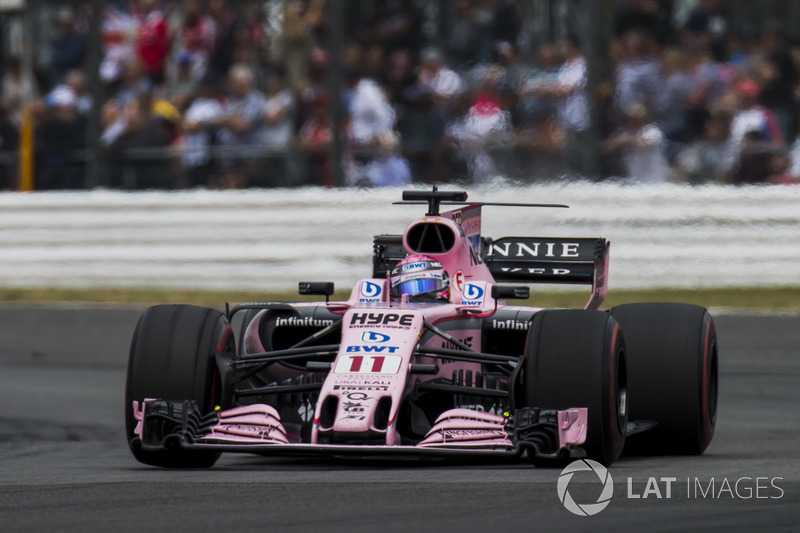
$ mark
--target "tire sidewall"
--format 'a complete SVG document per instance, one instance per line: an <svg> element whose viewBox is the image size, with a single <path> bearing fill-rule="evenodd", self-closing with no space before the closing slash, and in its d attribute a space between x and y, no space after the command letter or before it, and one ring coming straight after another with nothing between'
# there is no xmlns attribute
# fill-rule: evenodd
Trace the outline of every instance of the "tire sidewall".
<svg viewBox="0 0 800 533"><path fill-rule="evenodd" d="M701 387L700 394L700 425L698 449L701 454L710 443L713 437L715 429L718 400L718 361L716 331L715 325L707 311L703 318L703 326L701 336L703 340L703 355L700 362Z"/></svg>
<svg viewBox="0 0 800 533"><path fill-rule="evenodd" d="M624 339L621 326L606 312L578 310L544 310L534 316L526 343L525 368L522 386L524 393L521 397L525 406L549 409L588 408L587 438L583 446L589 457L608 466L618 458L624 446L627 417L618 415L621 379L626 380Z"/></svg>
<svg viewBox="0 0 800 533"><path fill-rule="evenodd" d="M621 327L610 315L606 327L606 341L604 345L603 366L603 392L608 398L603 431L609 432L602 441L605 448L604 456L611 460L609 464L619 458L624 447L627 422L627 370L625 366L625 347L623 333ZM623 414L619 411L624 402Z"/></svg>
<svg viewBox="0 0 800 533"><path fill-rule="evenodd" d="M630 406L631 420L656 421L656 427L630 437L625 453L637 455L678 455L702 453L711 442L715 430L718 389L718 347L714 321L705 309L695 305L667 303L623 304L610 310L624 328L628 345L628 364L632 392Z"/></svg>
<svg viewBox="0 0 800 533"><path fill-rule="evenodd" d="M232 329L225 315L216 310L184 305L151 306L140 318L133 335L126 378L125 401L126 434L133 455L141 462L155 466L178 467L204 467L214 465L219 453L172 450L161 452L146 452L139 446L133 444L136 440L135 428L138 423L133 412L133 401L142 401L147 398L174 400L193 400L205 414L217 407L229 408L232 398L224 397L221 377L214 354L235 349Z"/></svg>

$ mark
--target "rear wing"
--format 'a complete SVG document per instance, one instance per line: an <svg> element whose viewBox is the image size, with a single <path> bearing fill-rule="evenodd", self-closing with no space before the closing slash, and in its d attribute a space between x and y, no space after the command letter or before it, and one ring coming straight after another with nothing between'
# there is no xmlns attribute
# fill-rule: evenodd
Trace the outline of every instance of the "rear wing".
<svg viewBox="0 0 800 533"><path fill-rule="evenodd" d="M497 282L561 284L583 284L592 286L592 292L586 309L597 309L605 298L607 287L607 277L610 243L602 238L573 238L504 237L499 239L482 238L481 257ZM402 235L379 235L374 237L373 278L386 278L388 271L407 255L402 243Z"/></svg>
<svg viewBox="0 0 800 533"><path fill-rule="evenodd" d="M486 239L484 246L485 253L483 258L496 280L506 282L552 283L565 284L592 284L596 265L602 262L606 251L606 240L601 238L580 238L504 237L496 240Z"/></svg>

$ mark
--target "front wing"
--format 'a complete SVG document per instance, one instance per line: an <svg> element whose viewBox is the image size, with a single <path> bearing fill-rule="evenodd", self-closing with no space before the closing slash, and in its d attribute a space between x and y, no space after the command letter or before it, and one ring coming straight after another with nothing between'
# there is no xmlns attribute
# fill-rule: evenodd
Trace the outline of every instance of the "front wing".
<svg viewBox="0 0 800 533"><path fill-rule="evenodd" d="M580 446L586 439L587 411L584 407L561 410L531 409L517 409L513 415L505 416L465 409L452 409L440 415L424 439L418 443L388 446L384 444L314 444L299 442L299 436L287 433L273 407L263 404L255 404L203 415L193 401L180 402L150 399L133 403L137 424L132 445L149 452L171 448L199 449L267 455L386 456L516 458L526 453L530 459L554 459L582 457L584 453Z"/></svg>

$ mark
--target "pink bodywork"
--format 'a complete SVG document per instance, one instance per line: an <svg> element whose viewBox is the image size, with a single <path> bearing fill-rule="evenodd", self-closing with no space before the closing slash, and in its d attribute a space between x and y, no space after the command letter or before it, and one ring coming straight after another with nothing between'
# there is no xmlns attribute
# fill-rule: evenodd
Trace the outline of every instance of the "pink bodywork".
<svg viewBox="0 0 800 533"><path fill-rule="evenodd" d="M242 406L219 413L219 423L212 428L211 432L202 439L237 443L289 444L286 431L280 421L280 416L273 406L261 404Z"/></svg>
<svg viewBox="0 0 800 533"><path fill-rule="evenodd" d="M414 382L452 376L454 370L470 370L477 375L481 364L420 357L414 353L419 343L435 346L443 340L426 332L422 321L441 327L456 320L458 333L476 339L473 349L480 351L481 319L494 314L505 301L495 301L491 296L491 289L495 281L489 269L480 259L481 205L474 204L436 216L423 217L409 225L403 236L403 246L409 251L408 234L419 223L435 223L449 227L457 237L455 245L446 253L434 255L449 273L451 280L450 304L418 304L390 302L387 279L368 278L356 282L347 302L332 302L327 305L331 311L343 315L342 336L337 356L322 386L314 415L311 436L311 445L323 445L332 436L340 439L348 434L381 439L385 446L399 446L401 441L396 425L399 408L407 391L413 388ZM508 420L502 416L470 409L454 409L441 414L418 447L512 448L513 444L505 427ZM220 413L220 422L205 439L225 442L285 444L289 442L276 409L261 404L240 407ZM586 437L587 411L584 407L558 411L558 434L561 447L583 443ZM597 309L605 297L608 253L596 268L591 296L586 309ZM244 349L248 353L265 351L258 336L258 320L252 320L244 336ZM439 367L438 374L422 376L410 373L411 363L436 363ZM384 421L376 426L376 415L387 402L390 407ZM135 409L137 420L143 415Z"/></svg>
<svg viewBox="0 0 800 533"><path fill-rule="evenodd" d="M507 419L503 416L467 409L452 409L440 415L423 440L415 447L432 448L509 449L514 446L506 429ZM223 411L218 414L219 420L209 433L202 438L202 442L260 445L289 445L287 433L280 421L280 416L273 407L262 404L254 404ZM587 408L574 408L558 412L558 426L559 448L585 443L588 420ZM142 438L146 404L133 401L133 411L137 424L133 433Z"/></svg>
<svg viewBox="0 0 800 533"><path fill-rule="evenodd" d="M133 402L133 410L134 418L137 422L133 432L141 438L143 437L143 425L145 410L145 402L151 399L146 399L141 403L135 400Z"/></svg>
<svg viewBox="0 0 800 533"><path fill-rule="evenodd" d="M449 252L434 256L449 273L460 272L458 282L452 278L450 304L415 304L391 302L388 297L387 279L367 279L357 282L345 307L340 348L332 369L323 384L312 427L311 443L317 443L323 433L340 435L348 433L374 435L385 434L385 445L400 445L400 435L396 428L397 414L405 394L413 385L414 376L409 373L410 366L416 359L415 351L424 333L423 320L435 325L456 320L474 321L475 326L462 328L462 332L480 340L480 319L495 312L498 304L491 297L492 274L484 263L474 259L480 255L472 246L461 226L451 219L452 212L441 216L421 218L407 228L403 238L404 247L408 250L407 234L416 224L433 222L449 227L459 238ZM454 370L463 369L478 372L481 366L473 363L439 361L440 372L426 379L450 376ZM391 403L386 428L375 427L375 414L381 398L389 398ZM323 425L322 408L329 397L336 398L336 415L328 426ZM472 228L478 235L480 226L479 205L470 212ZM364 302L365 287L371 287L372 301ZM381 286L381 293L375 294L374 286ZM465 290L469 291L470 299L465 298ZM479 351L481 346L472 346Z"/></svg>
<svg viewBox="0 0 800 533"><path fill-rule="evenodd" d="M586 439L588 424L588 408L572 408L558 412L558 425L559 441L561 446L583 444Z"/></svg>
<svg viewBox="0 0 800 533"><path fill-rule="evenodd" d="M439 416L434 425L423 440L417 445L423 447L457 446L480 447L513 446L505 427L507 420L504 416L466 409L452 409Z"/></svg>
<svg viewBox="0 0 800 533"><path fill-rule="evenodd" d="M321 433L355 433L375 435L384 434L386 445L398 445L401 438L395 427L398 411L407 390L412 387L415 376L409 373L410 364L416 361L415 351L423 331L423 320L435 324L461 313L467 313L463 306L454 304L430 305L398 304L391 307L352 307L345 312L341 346L333 366L322 387L312 429L312 443L317 443ZM455 362L443 363L439 361L440 373L425 378L433 379L440 375L452 375L453 370L461 369L480 370L480 365L473 363ZM375 426L376 409L382 398L389 398L391 405L385 429ZM329 396L336 398L337 412L329 426L322 424L322 407ZM469 307L469 311L476 311L481 315L482 307ZM494 301L488 298L485 304L494 308ZM421 358L425 362L434 360Z"/></svg>

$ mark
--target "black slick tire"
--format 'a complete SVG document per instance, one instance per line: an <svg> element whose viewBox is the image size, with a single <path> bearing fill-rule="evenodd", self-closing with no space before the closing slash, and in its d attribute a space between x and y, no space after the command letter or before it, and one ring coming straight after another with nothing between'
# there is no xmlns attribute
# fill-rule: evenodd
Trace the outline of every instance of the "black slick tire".
<svg viewBox="0 0 800 533"><path fill-rule="evenodd" d="M694 305L673 303L643 303L623 305L613 308L611 313L624 329L628 351L628 366L631 420L653 420L658 424L655 428L631 436L626 446L625 454L646 455L686 455L703 453L713 438L717 411L718 371L717 339L714 321L704 308Z"/></svg>
<svg viewBox="0 0 800 533"><path fill-rule="evenodd" d="M193 399L204 413L211 412L217 404L222 408L229 407L220 395L221 387L214 354L233 350L233 337L229 323L224 314L216 310L186 305L161 305L148 308L138 321L131 345L126 382L125 403L126 434L131 451L137 460L148 465L172 468L203 468L212 466L220 456L217 452L172 448L156 451L146 451L134 444L136 422L133 412L133 400L141 402L146 398L180 401Z"/></svg>
<svg viewBox="0 0 800 533"><path fill-rule="evenodd" d="M554 409L588 407L588 428L586 441L583 446L589 458L609 466L620 456L625 442L625 431L627 424L627 382L625 342L619 324L605 312L563 309L541 311L534 316L527 337L524 367L524 400L527 406Z"/></svg>

